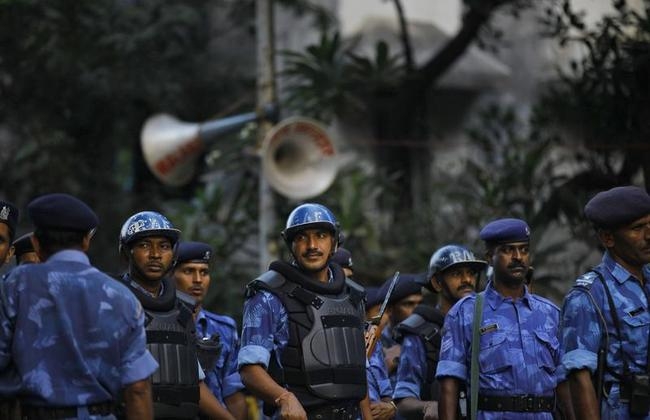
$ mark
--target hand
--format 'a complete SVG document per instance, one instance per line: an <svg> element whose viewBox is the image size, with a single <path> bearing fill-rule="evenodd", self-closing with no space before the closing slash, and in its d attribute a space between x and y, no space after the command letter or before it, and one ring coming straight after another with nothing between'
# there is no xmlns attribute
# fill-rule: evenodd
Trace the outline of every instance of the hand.
<svg viewBox="0 0 650 420"><path fill-rule="evenodd" d="M396 370L401 352L401 346L397 344L385 349L384 359L389 374L394 372Z"/></svg>
<svg viewBox="0 0 650 420"><path fill-rule="evenodd" d="M396 413L395 406L389 402L385 401L379 401L375 402L371 402L371 411L373 420L389 420L394 418Z"/></svg>
<svg viewBox="0 0 650 420"><path fill-rule="evenodd" d="M426 420L437 420L439 419L438 412L438 405L437 401L430 401L426 403L426 405L423 410L423 419Z"/></svg>
<svg viewBox="0 0 650 420"><path fill-rule="evenodd" d="M307 420L307 416L304 409L298 400L293 393L289 392L284 396L278 399L279 406L278 410L281 419L286 420Z"/></svg>

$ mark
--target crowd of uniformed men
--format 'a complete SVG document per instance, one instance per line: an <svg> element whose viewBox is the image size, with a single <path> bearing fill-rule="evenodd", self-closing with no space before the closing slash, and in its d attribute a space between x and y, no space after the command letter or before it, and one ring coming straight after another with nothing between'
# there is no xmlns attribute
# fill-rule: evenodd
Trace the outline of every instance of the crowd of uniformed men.
<svg viewBox="0 0 650 420"><path fill-rule="evenodd" d="M351 251L341 248L342 234L333 212L316 202L298 205L289 215L281 235L292 257L287 261L279 260L247 285L241 332L232 317L207 311L202 305L210 284L211 246L184 237L164 215L154 211L141 211L126 219L119 234L118 251L128 269L112 277L94 267L86 254L100 221L89 205L69 194L48 194L32 200L25 209L34 231L16 238L20 210L14 204L0 200L0 263L10 265L0 284L0 419L203 419L259 419L267 417L293 420L412 419L650 419L650 269L650 195L638 186L621 186L597 193L585 204L584 215L592 224L603 252L602 262L576 279L561 308L533 292L529 225L523 220L505 217L491 221L479 231L484 247L480 258L463 244L449 243L434 250L425 273L396 273L381 286L365 288L355 282Z"/></svg>

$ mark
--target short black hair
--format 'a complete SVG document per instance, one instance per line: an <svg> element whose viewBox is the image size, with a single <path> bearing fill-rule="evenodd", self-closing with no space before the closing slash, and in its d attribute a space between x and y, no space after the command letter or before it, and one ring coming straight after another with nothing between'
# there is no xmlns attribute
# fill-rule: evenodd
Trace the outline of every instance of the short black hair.
<svg viewBox="0 0 650 420"><path fill-rule="evenodd" d="M65 249L79 249L82 247L84 238L89 232L65 230L53 229L36 228L34 235L38 241L41 253L48 256Z"/></svg>

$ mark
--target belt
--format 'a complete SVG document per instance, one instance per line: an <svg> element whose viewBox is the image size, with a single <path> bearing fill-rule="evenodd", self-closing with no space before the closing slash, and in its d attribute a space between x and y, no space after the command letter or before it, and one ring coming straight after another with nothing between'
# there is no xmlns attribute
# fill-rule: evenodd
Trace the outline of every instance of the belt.
<svg viewBox="0 0 650 420"><path fill-rule="evenodd" d="M308 420L355 420L361 417L361 414L358 401L354 403L339 405L330 405L305 408Z"/></svg>
<svg viewBox="0 0 650 420"><path fill-rule="evenodd" d="M547 397L530 395L508 396L497 396L483 395L479 394L478 401L478 409L485 411L501 411L524 412L552 412L555 408L555 396Z"/></svg>
<svg viewBox="0 0 650 420"><path fill-rule="evenodd" d="M78 417L78 409L85 407L90 415L103 416L114 414L115 408L113 403L100 403L83 406L75 406L59 407L22 405L22 419L25 420L42 420L72 418Z"/></svg>

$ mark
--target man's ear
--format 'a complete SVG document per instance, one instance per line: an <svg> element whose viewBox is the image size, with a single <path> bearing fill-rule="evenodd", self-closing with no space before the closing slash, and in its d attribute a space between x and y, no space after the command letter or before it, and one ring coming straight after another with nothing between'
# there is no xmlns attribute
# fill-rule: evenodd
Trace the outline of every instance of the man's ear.
<svg viewBox="0 0 650 420"><path fill-rule="evenodd" d="M597 235L601 243L604 247L608 249L614 246L615 241L614 239L614 235L612 230L604 229L600 229L597 231Z"/></svg>
<svg viewBox="0 0 650 420"><path fill-rule="evenodd" d="M46 260L45 255L42 254L40 243L37 238L36 235L32 234L30 238L30 240L34 249L40 260L44 262Z"/></svg>
<svg viewBox="0 0 650 420"><path fill-rule="evenodd" d="M430 283L432 287L436 293L440 293L442 287L436 275L432 275L430 279Z"/></svg>
<svg viewBox="0 0 650 420"><path fill-rule="evenodd" d="M6 257L4 262L5 264L10 262L11 258L14 256L15 252L15 246L11 245L13 246L10 246Z"/></svg>
<svg viewBox="0 0 650 420"><path fill-rule="evenodd" d="M91 231L84 235L82 242L82 250L85 252L87 252L90 246L90 244L91 240L94 235L94 233L95 232Z"/></svg>
<svg viewBox="0 0 650 420"><path fill-rule="evenodd" d="M485 259L490 267L492 264L492 259L494 255L494 247L487 248L484 254Z"/></svg>

